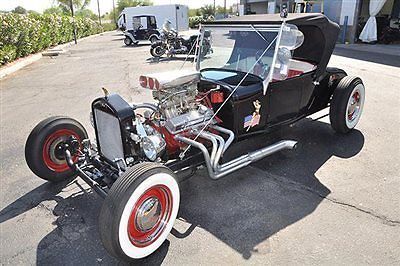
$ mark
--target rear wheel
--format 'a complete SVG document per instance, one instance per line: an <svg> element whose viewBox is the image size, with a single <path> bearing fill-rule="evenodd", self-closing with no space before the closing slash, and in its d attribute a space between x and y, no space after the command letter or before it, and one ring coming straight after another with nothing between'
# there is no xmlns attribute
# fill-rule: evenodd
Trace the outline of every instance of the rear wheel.
<svg viewBox="0 0 400 266"><path fill-rule="evenodd" d="M149 40L152 44L153 43L159 40L156 36L152 36Z"/></svg>
<svg viewBox="0 0 400 266"><path fill-rule="evenodd" d="M39 123L32 131L28 137L25 147L25 158L28 165L32 172L41 178L53 182L59 182L69 178L75 177L76 173L68 166L64 156L63 145L71 137L77 140L79 144L84 140L88 138L86 131L82 125L74 119L66 117L51 117ZM72 154L75 162L77 159L77 154Z"/></svg>
<svg viewBox="0 0 400 266"><path fill-rule="evenodd" d="M346 133L353 129L357 124L361 116L364 104L365 98L365 88L360 78L347 76L340 80L334 92L330 108L330 119L331 125L334 130L339 133Z"/></svg>
<svg viewBox="0 0 400 266"><path fill-rule="evenodd" d="M111 255L119 259L128 261L143 258L151 254L159 248L167 237L171 230L178 212L180 197L179 188L173 172L165 166L155 163L139 163L126 171L112 186L104 202L100 213L99 224L100 236L105 247Z"/></svg>

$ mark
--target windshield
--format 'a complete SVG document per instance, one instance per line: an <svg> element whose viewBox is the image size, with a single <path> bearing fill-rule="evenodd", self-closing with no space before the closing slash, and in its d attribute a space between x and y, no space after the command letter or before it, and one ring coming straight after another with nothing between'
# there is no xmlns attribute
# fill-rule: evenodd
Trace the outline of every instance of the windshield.
<svg viewBox="0 0 400 266"><path fill-rule="evenodd" d="M210 69L244 72L260 77L264 81L265 85L273 79L286 79L288 71L288 66L292 57L292 51L300 46L303 42L304 38L302 33L298 30L296 26L284 23L280 25L208 25L203 28L204 36L210 36L211 51L207 54L199 53L197 67L199 70ZM203 40L202 45L205 45Z"/></svg>
<svg viewBox="0 0 400 266"><path fill-rule="evenodd" d="M199 69L214 68L239 71L245 73L249 72L264 79L268 76L269 69L272 63L274 55L276 42L279 31L280 25L269 27L257 28L249 25L243 26L219 26L205 27L205 31L210 32L210 37L212 52L204 56L200 57L199 64Z"/></svg>

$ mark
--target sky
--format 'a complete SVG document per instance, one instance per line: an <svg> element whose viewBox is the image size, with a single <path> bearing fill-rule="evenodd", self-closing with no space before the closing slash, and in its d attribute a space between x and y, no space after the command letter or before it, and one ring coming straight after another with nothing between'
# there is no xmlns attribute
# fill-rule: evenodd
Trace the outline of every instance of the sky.
<svg viewBox="0 0 400 266"><path fill-rule="evenodd" d="M56 4L56 0L0 0L0 10L9 11L13 9L17 6L21 6L28 10L33 10L39 12L41 12L55 4ZM171 4L180 4L187 5L191 8L198 8L206 4L213 4L214 0L152 0L154 5ZM112 8L112 4L113 0L103 0L99 0L101 13L103 14L110 11ZM97 13L97 0L91 0L89 7L92 10ZM237 4L240 0L226 0L228 6L233 4ZM217 5L223 6L225 0L215 0ZM118 0L114 0L116 2Z"/></svg>

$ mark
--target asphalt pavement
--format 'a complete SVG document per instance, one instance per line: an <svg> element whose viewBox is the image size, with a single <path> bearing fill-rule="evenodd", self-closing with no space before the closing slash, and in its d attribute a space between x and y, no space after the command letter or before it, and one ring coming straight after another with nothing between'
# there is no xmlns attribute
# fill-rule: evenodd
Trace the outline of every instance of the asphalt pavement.
<svg viewBox="0 0 400 266"><path fill-rule="evenodd" d="M394 56L353 51L347 53L337 50L329 65L345 69L349 75L361 76L366 88L366 99L364 112L358 126L348 135L336 135L330 127L328 117L316 120L309 118L265 138L266 143L288 138L298 140L301 146L292 153L278 153L226 177L218 181L211 181L203 170L180 184L182 200L178 219L168 239L155 254L138 262L145 264L185 265L198 264L238 265L247 263L261 265L400 265L400 98L399 93L400 69ZM93 134L89 119L91 101L102 94L102 87L120 94L130 102L151 101L151 92L139 87L138 79L140 75L179 68L185 62L181 56L172 60L153 61L150 57L148 45L125 47L120 33L110 32L97 37L82 41L57 57L46 57L0 81L1 158L0 239L0 264L24 265L28 264L51 265L112 265L120 263L108 255L102 246L97 229L97 222L102 200L79 179L70 183L52 185L36 177L28 168L24 159L24 143L31 129L41 120L52 115L66 115L77 119ZM184 67L192 67L189 60ZM328 114L326 109L318 115Z"/></svg>

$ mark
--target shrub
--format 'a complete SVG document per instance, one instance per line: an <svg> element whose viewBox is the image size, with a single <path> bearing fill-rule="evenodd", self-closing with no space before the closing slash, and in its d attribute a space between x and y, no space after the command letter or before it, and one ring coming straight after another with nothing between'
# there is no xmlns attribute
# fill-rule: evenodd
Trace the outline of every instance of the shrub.
<svg viewBox="0 0 400 266"><path fill-rule="evenodd" d="M111 23L103 23L102 26L104 30L105 31L110 31L115 30L117 29L117 25L113 22L109 22Z"/></svg>
<svg viewBox="0 0 400 266"><path fill-rule="evenodd" d="M61 16L53 14L46 14L42 15L36 14L29 14L25 15L9 13L0 13L0 66L12 61L19 57L23 57L28 55L59 44L68 42L73 40L73 18L68 16ZM83 18L77 17L75 20L77 31L77 38L79 38L103 32L105 30L98 23L88 18Z"/></svg>

